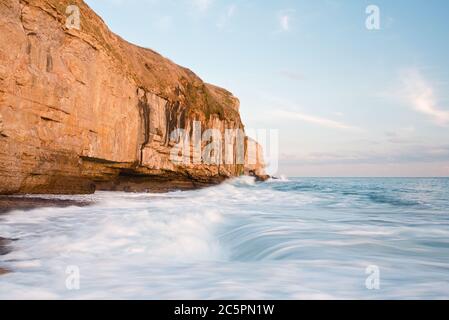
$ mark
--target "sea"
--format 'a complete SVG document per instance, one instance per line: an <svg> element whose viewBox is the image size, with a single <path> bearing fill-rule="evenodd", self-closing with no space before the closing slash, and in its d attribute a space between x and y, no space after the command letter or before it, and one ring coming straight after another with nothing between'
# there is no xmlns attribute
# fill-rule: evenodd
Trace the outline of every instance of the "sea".
<svg viewBox="0 0 449 320"><path fill-rule="evenodd" d="M65 199L92 203L85 207L41 208L26 211L16 210L0 216L0 237L10 240L10 249L0 254L0 299L275 299L449 299L449 178L283 178L260 183L249 177L242 177L206 189L160 194L140 193L98 192L92 195L74 196L39 196L48 199Z"/></svg>

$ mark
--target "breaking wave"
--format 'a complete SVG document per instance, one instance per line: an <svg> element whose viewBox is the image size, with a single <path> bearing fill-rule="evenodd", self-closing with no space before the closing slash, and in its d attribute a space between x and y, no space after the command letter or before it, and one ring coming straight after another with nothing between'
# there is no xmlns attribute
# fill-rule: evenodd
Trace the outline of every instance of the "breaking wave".
<svg viewBox="0 0 449 320"><path fill-rule="evenodd" d="M0 238L18 239L10 243L10 249L0 256L0 267L11 272L0 276L0 298L64 299L79 298L217 299L386 298L449 298L449 264L449 179L289 179L283 178L259 184L253 178L243 177L207 189L163 194L138 194L101 192L87 196L43 196L48 199L66 199L93 203L88 207L41 208L30 211L15 211L0 217ZM372 264L381 269L381 289L373 291L365 288L366 268ZM66 283L69 266L76 266L80 273L80 290L68 290Z"/></svg>

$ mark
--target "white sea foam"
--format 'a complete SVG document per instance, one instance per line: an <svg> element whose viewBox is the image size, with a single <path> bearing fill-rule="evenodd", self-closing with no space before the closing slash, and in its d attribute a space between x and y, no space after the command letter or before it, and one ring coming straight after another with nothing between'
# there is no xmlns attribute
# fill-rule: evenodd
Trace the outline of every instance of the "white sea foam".
<svg viewBox="0 0 449 320"><path fill-rule="evenodd" d="M195 191L160 194L138 194L102 192L89 196L45 196L51 198L90 201L95 204L87 207L43 208L27 211L17 211L0 217L0 237L13 239L12 252L0 257L0 267L13 271L0 277L0 298L39 298L43 299L66 298L151 298L189 299L220 298L224 299L369 298L449 298L448 287L435 284L449 282L449 242L447 230L447 203L448 195L447 180L429 183L436 190L423 198L411 193L414 183L422 187L425 181L399 181L292 179L277 183L259 184L252 178L241 178L210 188ZM381 270L382 290L372 291L365 289L365 268L376 264ZM79 267L80 277L80 290L67 290L67 266ZM377 193L390 195L388 199L377 197ZM408 183L410 187L404 191L398 187ZM411 197L420 201L410 202Z"/></svg>

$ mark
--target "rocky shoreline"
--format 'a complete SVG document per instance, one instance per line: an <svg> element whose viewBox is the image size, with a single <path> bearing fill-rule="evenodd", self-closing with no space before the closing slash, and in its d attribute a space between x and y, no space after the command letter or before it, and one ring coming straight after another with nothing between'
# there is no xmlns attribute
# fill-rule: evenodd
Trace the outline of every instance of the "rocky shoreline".
<svg viewBox="0 0 449 320"><path fill-rule="evenodd" d="M48 199L36 197L3 196L0 195L0 215L5 214L11 211L17 210L21 210L25 211L32 210L38 208L52 207L57 208L61 208L73 206L83 207L91 205L91 203L86 201L69 200L59 199ZM0 243L4 243L5 239L0 238Z"/></svg>
<svg viewBox="0 0 449 320"><path fill-rule="evenodd" d="M6 269L0 268L0 276L10 273L10 271Z"/></svg>
<svg viewBox="0 0 449 320"><path fill-rule="evenodd" d="M12 240L0 237L0 256L6 255L12 251L12 249L10 245L12 242ZM0 276L4 275L11 272L10 270L3 268L0 265Z"/></svg>
<svg viewBox="0 0 449 320"><path fill-rule="evenodd" d="M0 237L0 256L5 255L11 252L12 251L10 245L11 244L13 240L7 239Z"/></svg>

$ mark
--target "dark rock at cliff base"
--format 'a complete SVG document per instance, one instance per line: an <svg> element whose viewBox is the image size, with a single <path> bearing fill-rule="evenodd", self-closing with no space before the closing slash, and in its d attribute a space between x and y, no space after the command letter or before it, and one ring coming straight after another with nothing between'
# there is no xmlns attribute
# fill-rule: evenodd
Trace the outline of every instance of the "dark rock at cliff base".
<svg viewBox="0 0 449 320"><path fill-rule="evenodd" d="M6 269L4 269L0 267L0 276L10 273L10 271Z"/></svg>
<svg viewBox="0 0 449 320"><path fill-rule="evenodd" d="M133 45L111 32L100 17L81 0L1 0L0 8L0 194L74 194L93 193L99 186L113 190L154 188L155 182L168 189L193 187L214 184L227 178L243 175L248 168L261 172L264 166L260 153L249 163L210 165L171 161L170 152L176 142L171 140L170 135L175 129L183 129L188 133L193 132L193 121L199 122L203 133L208 129L218 129L224 137L225 129L244 130L239 111L239 100L226 90L204 82L190 70L176 64L152 50ZM68 6L78 6L80 15L79 29L66 26ZM246 139L245 154L249 150Z"/></svg>
<svg viewBox="0 0 449 320"><path fill-rule="evenodd" d="M0 237L0 256L3 255L5 255L11 252L12 250L12 248L10 246L12 242L12 240L7 239Z"/></svg>
<svg viewBox="0 0 449 320"><path fill-rule="evenodd" d="M57 207L61 208L65 207L76 206L81 207L90 205L91 203L84 201L67 200L57 199L47 199L31 197L2 196L0 196L0 214L4 214L10 211L15 210L31 210L36 208L53 207Z"/></svg>
<svg viewBox="0 0 449 320"><path fill-rule="evenodd" d="M249 171L248 175L255 178L257 182L264 182L270 179L271 177L269 175L257 173L256 171L251 171L253 170Z"/></svg>

